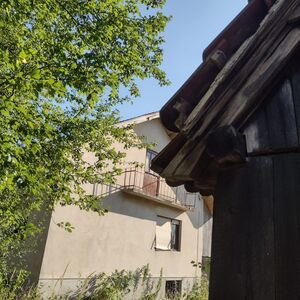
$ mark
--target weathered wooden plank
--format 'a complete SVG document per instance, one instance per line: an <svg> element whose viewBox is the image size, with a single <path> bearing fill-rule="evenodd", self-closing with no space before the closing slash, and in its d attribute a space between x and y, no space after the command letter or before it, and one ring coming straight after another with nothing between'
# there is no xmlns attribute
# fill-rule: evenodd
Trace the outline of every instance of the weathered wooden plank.
<svg viewBox="0 0 300 300"><path fill-rule="evenodd" d="M197 143L197 141L187 140L187 141L174 156L168 163L166 167L160 173L162 177L188 181L189 180L193 180L193 170L195 173L199 173L199 169L196 167L199 163L200 158L204 151L205 147L204 143ZM185 162L183 167L182 162Z"/></svg>
<svg viewBox="0 0 300 300"><path fill-rule="evenodd" d="M242 130L242 131L245 134L246 140L247 153L252 154L263 152L268 152L270 148L268 124L265 109L259 109Z"/></svg>
<svg viewBox="0 0 300 300"><path fill-rule="evenodd" d="M191 182L189 184L185 184L186 189L189 191L193 190L199 192L201 195L206 196L212 195L214 191L217 184L218 175L220 168L219 169L219 165L216 160L212 160L206 155L201 158L200 163L202 160L203 164L199 164L200 173L199 171L200 176L195 176L195 179ZM206 167L205 163L203 162L209 162L209 165Z"/></svg>
<svg viewBox="0 0 300 300"><path fill-rule="evenodd" d="M202 63L186 81L182 86L163 107L160 112L162 121L165 127L174 132L179 132L178 128L175 126L174 122L178 117L178 113L174 107L174 103L178 97L191 100L191 102L195 101L203 96L203 95L207 90L220 70L211 60L207 60ZM195 105L196 104L192 104L194 108ZM206 76L201 75L204 73Z"/></svg>
<svg viewBox="0 0 300 300"><path fill-rule="evenodd" d="M205 128L207 129L209 124L215 128L223 126L232 125L238 128L246 121L245 115L250 116L249 110L257 108L252 103L253 99L257 99L260 91L264 90L275 81L276 77L286 64L294 52L286 49L296 49L300 43L300 29L295 27L282 42L273 55L267 59L255 75L251 75L248 80L248 84L245 85L231 101L221 117L212 121L211 116L207 117L197 133L195 138L200 139L202 138L197 134L203 134L205 137ZM197 166L195 160L194 162L195 157L199 156L199 152L195 153L195 148L192 152L188 154L191 163L187 164L183 160L174 173L182 176L186 173L188 165L191 170ZM177 154L184 158L184 153L180 153L183 149ZM201 143L205 143L205 138L203 138ZM258 107L259 102L255 103Z"/></svg>
<svg viewBox="0 0 300 300"><path fill-rule="evenodd" d="M274 195L275 199L274 203L275 213L274 212L275 222L276 274L276 300L296 300L300 299L300 203L299 199L300 191L300 154L285 154L283 155L278 155L274 157Z"/></svg>
<svg viewBox="0 0 300 300"><path fill-rule="evenodd" d="M221 70L225 65L228 60L227 56L226 55L223 51L219 50L216 51L216 52L211 55L209 59Z"/></svg>
<svg viewBox="0 0 300 300"><path fill-rule="evenodd" d="M300 51L296 58L295 56L295 61L291 74L291 79L293 91L293 95L295 111L296 116L298 133L298 137L300 138Z"/></svg>
<svg viewBox="0 0 300 300"><path fill-rule="evenodd" d="M243 130L246 137L247 149L249 154L269 153L283 151L287 151L287 149L297 148L299 146L298 139L298 134L293 97L292 85L289 79L285 79L275 90L275 93L272 94L266 102L263 108L258 111L248 122Z"/></svg>
<svg viewBox="0 0 300 300"><path fill-rule="evenodd" d="M256 300L275 300L274 253L273 200L273 169L271 156L250 158L247 165L240 169L223 171L220 175L216 191L214 195L214 213L211 274L210 281L210 300L239 300L243 299Z"/></svg>
<svg viewBox="0 0 300 300"><path fill-rule="evenodd" d="M238 132L237 132L235 128L231 126L226 126L215 129L209 136L207 140L206 151L209 156L215 160L218 164L224 168L243 163L245 162L246 154L246 149L243 136Z"/></svg>
<svg viewBox="0 0 300 300"><path fill-rule="evenodd" d="M259 29L253 38L246 42L245 44L238 53L238 57L234 56L231 60L228 68L225 67L220 74L219 78L199 103L190 115L187 121L184 130L185 133L189 133L197 126L199 122L207 120L208 113L210 117L217 117L224 106L224 104L231 100L231 99L240 86L241 87L248 78L251 73L256 71L259 64L263 58L268 57L269 51L281 41L283 36L291 29L286 26L287 19L299 4L299 0L287 0L285 1L280 1L272 7L271 11L263 24ZM206 128L203 122L202 131ZM212 105L215 101L217 105ZM201 131L197 133L201 135Z"/></svg>
<svg viewBox="0 0 300 300"><path fill-rule="evenodd" d="M186 120L188 115L189 115L193 108L190 102L187 101L183 98L180 99L180 100L175 103L173 107L178 113L178 117L175 121L174 123L177 128L180 129L183 125Z"/></svg>
<svg viewBox="0 0 300 300"><path fill-rule="evenodd" d="M193 139L186 142L179 152L161 173L163 177L172 179L169 181L176 181L180 182L181 180L199 182L196 184L204 193L204 188L210 191L215 186L216 174L213 175L214 171L206 170L213 160L217 162L221 167L225 167L235 163L237 165L245 162L246 148L245 150L244 140L240 133L236 132L233 127L227 127L218 129L209 135L207 147L205 152L205 143L199 143ZM200 184L202 180L204 184Z"/></svg>
<svg viewBox="0 0 300 300"><path fill-rule="evenodd" d="M272 87L273 89L275 85L281 79L282 75L281 73L295 53L300 44L300 28L294 28L281 42L272 55L267 59L257 68L256 72L250 75L246 83L243 87L230 102L226 108L222 116L220 116L221 126L225 126L227 124L231 124L237 128L239 128L244 125L247 120L262 102Z"/></svg>
<svg viewBox="0 0 300 300"><path fill-rule="evenodd" d="M282 83L265 108L267 117L268 124L269 138L270 146L271 150L284 149L296 147L298 146L298 137L294 106L293 97L292 87L289 78Z"/></svg>
<svg viewBox="0 0 300 300"><path fill-rule="evenodd" d="M295 26L300 24L300 7L297 7L297 8L293 13L290 18L289 17L288 23L292 25L296 25Z"/></svg>
<svg viewBox="0 0 300 300"><path fill-rule="evenodd" d="M177 153L177 149L178 149L184 146L186 142L186 138L183 135L179 134L159 153L160 154L153 158L151 165L151 169L157 173L161 173L168 165L173 158L175 157Z"/></svg>
<svg viewBox="0 0 300 300"><path fill-rule="evenodd" d="M201 143L205 143L205 138L212 129L223 126L232 125L238 128L242 126L247 117L251 115L251 110L255 111L257 107L263 99L262 92L269 88L273 85L282 70L300 43L300 29L285 27L287 17L292 9L298 6L299 1L292 0L283 2L284 9L279 10L284 14L274 23L268 25L273 27L271 31L276 38L267 38L263 35L267 42L261 41L261 36L259 36L260 44L254 44L258 47L255 52L251 51L252 57L248 61L243 69L232 78L230 82L225 81L219 86L216 93L209 91L206 96L205 104L201 104L202 100L189 117L191 122L187 124L184 130L187 134L197 122L198 130L193 136L194 141L190 141L183 147L179 151L174 158L165 169L162 176L165 176L189 180L192 178L192 174L196 174L200 158L204 150L204 146L196 144L197 139ZM277 31L279 22L281 25L281 31L286 30L284 40ZM273 51L274 44L278 45L275 51L270 53L267 51ZM240 65L245 58L243 55L243 59L239 60ZM217 96L220 90L224 93ZM239 89L244 82L243 89ZM243 78L248 80L245 84ZM269 34L271 30L266 30ZM251 74L251 70L256 72ZM228 104L224 107L224 102ZM234 95L239 90L235 97Z"/></svg>

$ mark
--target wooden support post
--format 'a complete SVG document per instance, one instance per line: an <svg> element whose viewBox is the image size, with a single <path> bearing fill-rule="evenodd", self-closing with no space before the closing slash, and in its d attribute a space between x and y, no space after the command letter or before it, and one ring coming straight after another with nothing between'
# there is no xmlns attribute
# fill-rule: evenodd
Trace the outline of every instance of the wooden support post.
<svg viewBox="0 0 300 300"><path fill-rule="evenodd" d="M287 153L267 156L251 157L245 167L239 169L225 170L219 174L218 182L215 193L212 253L212 260L210 284L210 300L241 300L245 299L254 300L300 300L300 203L299 199L300 191L300 153Z"/></svg>

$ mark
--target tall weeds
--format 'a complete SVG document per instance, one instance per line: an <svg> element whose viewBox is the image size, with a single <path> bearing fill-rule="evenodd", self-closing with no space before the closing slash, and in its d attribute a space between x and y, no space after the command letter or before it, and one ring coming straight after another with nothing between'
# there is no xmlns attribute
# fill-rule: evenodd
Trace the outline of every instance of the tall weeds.
<svg viewBox="0 0 300 300"><path fill-rule="evenodd" d="M26 287L26 273L22 272L18 273L14 272L9 279L0 281L0 299L11 300L39 300L43 299L52 300L61 300L65 299L72 300L120 300L130 293L130 299L141 300L160 300L165 299L161 296L162 280L162 270L159 277L155 282L152 277L148 265L134 271L116 270L110 275L103 273L95 275L91 275L80 284L75 290L59 295L55 289L47 292L47 295L43 294L39 287ZM175 295L167 299L177 300L181 299L188 300L208 300L208 281L205 275L201 280L197 280L190 291L186 291L181 295ZM64 281L63 278L59 280Z"/></svg>

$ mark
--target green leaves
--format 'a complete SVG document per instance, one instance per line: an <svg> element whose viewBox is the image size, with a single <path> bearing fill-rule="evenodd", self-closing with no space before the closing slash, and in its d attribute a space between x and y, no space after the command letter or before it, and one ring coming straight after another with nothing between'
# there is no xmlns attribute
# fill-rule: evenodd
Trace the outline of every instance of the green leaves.
<svg viewBox="0 0 300 300"><path fill-rule="evenodd" d="M72 226L71 223L67 222L61 222L57 223L57 226L62 228L68 232L70 233L76 228Z"/></svg>
<svg viewBox="0 0 300 300"><path fill-rule="evenodd" d="M202 263L200 262L196 262L193 260L189 263L191 263L193 267L198 268L202 268Z"/></svg>
<svg viewBox="0 0 300 300"><path fill-rule="evenodd" d="M139 93L137 82L141 79L155 77L160 85L168 83L165 74L160 68L162 56L163 31L169 18L163 15L160 10L165 1L157 0L65 0L61 1L53 0L44 1L34 0L11 0L0 2L0 273L8 258L15 255L21 256L24 246L23 240L36 233L39 226L39 218L33 218L39 209L50 210L57 204L66 205L75 205L84 210L97 212L101 216L104 212L99 198L86 194L81 184L99 182L109 185L121 171L120 164L125 155L114 149L114 142L123 143L125 149L135 146L141 147L141 142L128 127L115 126L119 119L118 115L114 110L114 106L132 99L120 96L120 87L127 89L132 98L137 97ZM88 165L84 159L84 151L95 152L96 163ZM69 232L73 229L70 223L58 223ZM151 9L144 14L145 8ZM107 166L112 166L108 173Z"/></svg>

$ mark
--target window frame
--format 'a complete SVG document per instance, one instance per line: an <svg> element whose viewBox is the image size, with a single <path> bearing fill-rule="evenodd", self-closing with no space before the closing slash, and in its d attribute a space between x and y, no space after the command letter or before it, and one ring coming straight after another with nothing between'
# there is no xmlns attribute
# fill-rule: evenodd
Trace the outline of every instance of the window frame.
<svg viewBox="0 0 300 300"><path fill-rule="evenodd" d="M167 219L171 226L170 235L170 247L169 249L165 249L157 248L155 244L155 250L158 251L166 251L181 252L181 246L182 228L182 221L177 219L172 218L159 215L156 216L159 218ZM177 237L177 243L172 243L172 225L178 225L178 231L176 235ZM156 236L156 231L155 233L155 241L157 237ZM157 220L155 229L156 230L157 224ZM175 247L176 246L178 247Z"/></svg>
<svg viewBox="0 0 300 300"><path fill-rule="evenodd" d="M151 163L154 158L154 157L159 153L151 149L147 148L146 150L145 165L145 172L148 173L155 175L157 174L155 172L151 170ZM149 157L148 155L149 153Z"/></svg>
<svg viewBox="0 0 300 300"><path fill-rule="evenodd" d="M165 295L166 299L173 299L173 297L179 295L181 296L182 294L182 279L177 279L175 280L166 280L165 283ZM173 287L170 285L174 284L174 286ZM169 292L168 290L169 288Z"/></svg>

